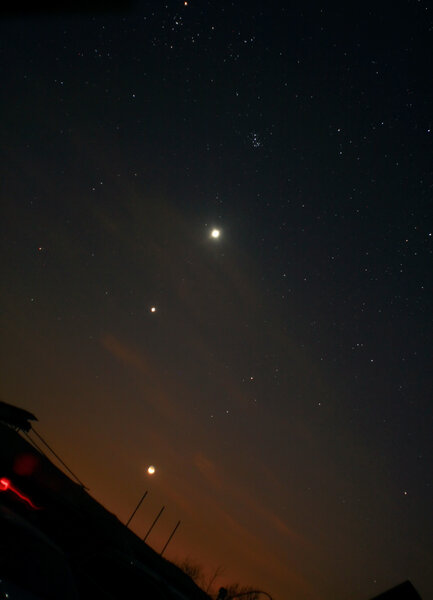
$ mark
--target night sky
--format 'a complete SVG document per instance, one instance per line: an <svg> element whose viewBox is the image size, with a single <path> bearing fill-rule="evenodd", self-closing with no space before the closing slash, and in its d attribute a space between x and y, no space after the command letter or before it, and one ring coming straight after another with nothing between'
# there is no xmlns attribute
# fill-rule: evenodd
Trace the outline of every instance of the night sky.
<svg viewBox="0 0 433 600"><path fill-rule="evenodd" d="M433 87L430 67L433 26L432 7L423 0L392 3L238 2L192 1L140 2L129 11L4 17L0 24L1 366L1 399L32 411L40 419L36 427L106 508L125 522L146 488L150 491L130 527L143 537L162 504L167 507L147 542L159 552L177 521L183 521L165 555L176 562L188 557L211 573L220 565L225 568L214 587L235 582L264 589L278 600L364 600L408 578L426 600L433 597L432 309ZM145 472L150 463L157 467L152 478Z"/></svg>

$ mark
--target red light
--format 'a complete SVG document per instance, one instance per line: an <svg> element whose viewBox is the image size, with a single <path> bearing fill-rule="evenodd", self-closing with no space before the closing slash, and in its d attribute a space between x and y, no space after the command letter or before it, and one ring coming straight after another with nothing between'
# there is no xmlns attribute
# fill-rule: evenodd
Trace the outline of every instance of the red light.
<svg viewBox="0 0 433 600"><path fill-rule="evenodd" d="M8 479L4 478L0 479L0 491L6 491L10 486L10 482Z"/></svg>
<svg viewBox="0 0 433 600"><path fill-rule="evenodd" d="M28 476L32 474L37 468L39 464L39 460L34 454L28 453L23 453L16 457L14 462L13 469L18 475L24 476Z"/></svg>
<svg viewBox="0 0 433 600"><path fill-rule="evenodd" d="M9 490L12 492L22 500L27 503L30 507L36 510L40 508L33 504L33 502L28 497L23 494L16 488L12 485L9 479L5 478L0 478L0 491L5 491Z"/></svg>

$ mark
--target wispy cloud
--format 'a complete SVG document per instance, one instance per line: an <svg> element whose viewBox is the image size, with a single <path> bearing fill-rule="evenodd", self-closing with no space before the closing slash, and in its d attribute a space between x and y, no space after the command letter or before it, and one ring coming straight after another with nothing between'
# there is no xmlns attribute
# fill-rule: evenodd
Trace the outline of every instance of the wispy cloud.
<svg viewBox="0 0 433 600"><path fill-rule="evenodd" d="M290 527L279 517L275 513L268 509L255 498L252 491L241 485L224 475L215 463L201 453L197 453L194 458L194 464L211 488L215 491L219 491L226 499L231 498L236 505L245 509L257 519L261 520L278 533L290 539L293 544L305 546L310 546L309 541L300 534Z"/></svg>
<svg viewBox="0 0 433 600"><path fill-rule="evenodd" d="M171 398L168 387L167 379L152 358L149 352L147 353L142 349L138 350L131 345L121 341L115 336L109 333L102 335L101 342L103 348L111 354L117 361L135 371L140 377L140 383L147 392L144 397L156 410L170 420L176 419L181 417L182 413Z"/></svg>

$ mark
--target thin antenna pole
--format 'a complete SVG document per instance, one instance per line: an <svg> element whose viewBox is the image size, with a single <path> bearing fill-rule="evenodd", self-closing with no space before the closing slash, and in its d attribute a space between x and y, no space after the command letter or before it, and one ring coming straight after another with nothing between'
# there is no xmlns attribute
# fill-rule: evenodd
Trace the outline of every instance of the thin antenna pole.
<svg viewBox="0 0 433 600"><path fill-rule="evenodd" d="M23 430L21 433L23 433L27 438L33 447L42 455L47 458L45 453L30 436L29 433Z"/></svg>
<svg viewBox="0 0 433 600"><path fill-rule="evenodd" d="M180 520L179 520L171 534L162 550L160 554L162 556L172 538L173 537L181 522Z"/></svg>
<svg viewBox="0 0 433 600"><path fill-rule="evenodd" d="M126 524L127 527L136 513L141 504L146 496L148 492L146 490L145 492L138 503L136 507L132 513Z"/></svg>
<svg viewBox="0 0 433 600"><path fill-rule="evenodd" d="M35 434L42 442L51 452L64 467L78 482L84 489L88 489L81 481L69 468L64 462L48 444L36 430L32 427L32 430Z"/></svg>
<svg viewBox="0 0 433 600"><path fill-rule="evenodd" d="M148 531L143 539L143 541L146 541L147 538L154 526L160 517L162 513L164 510L165 506L163 506L155 519L152 524Z"/></svg>

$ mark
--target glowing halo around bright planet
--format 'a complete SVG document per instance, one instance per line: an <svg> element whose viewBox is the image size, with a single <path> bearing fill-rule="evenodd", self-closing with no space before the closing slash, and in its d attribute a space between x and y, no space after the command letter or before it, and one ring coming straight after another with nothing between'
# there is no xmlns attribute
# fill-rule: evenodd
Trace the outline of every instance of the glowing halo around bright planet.
<svg viewBox="0 0 433 600"><path fill-rule="evenodd" d="M221 231L219 229L215 228L213 229L212 230L210 236L214 239L218 239L220 237L221 233Z"/></svg>
<svg viewBox="0 0 433 600"><path fill-rule="evenodd" d="M152 465L151 465L147 468L147 472L149 475L153 475L154 474L156 470L154 466Z"/></svg>

